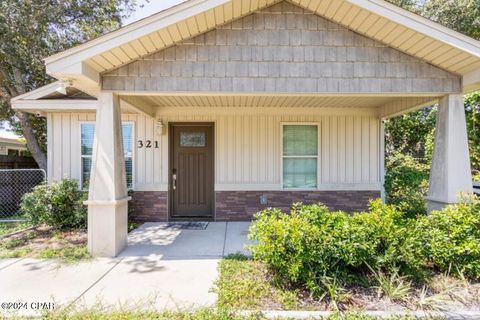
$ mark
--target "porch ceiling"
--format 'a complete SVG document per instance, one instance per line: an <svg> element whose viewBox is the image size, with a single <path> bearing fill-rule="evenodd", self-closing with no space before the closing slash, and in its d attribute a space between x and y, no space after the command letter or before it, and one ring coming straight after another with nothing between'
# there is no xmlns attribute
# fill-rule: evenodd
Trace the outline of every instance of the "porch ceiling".
<svg viewBox="0 0 480 320"><path fill-rule="evenodd" d="M148 96L128 95L121 98L134 106L161 107L267 107L284 108L289 107L318 108L373 108L385 106L399 100L406 101L417 101L418 97L404 96L376 96L354 95L331 96L319 95L224 95L152 95ZM435 100L437 97L424 97L428 100Z"/></svg>

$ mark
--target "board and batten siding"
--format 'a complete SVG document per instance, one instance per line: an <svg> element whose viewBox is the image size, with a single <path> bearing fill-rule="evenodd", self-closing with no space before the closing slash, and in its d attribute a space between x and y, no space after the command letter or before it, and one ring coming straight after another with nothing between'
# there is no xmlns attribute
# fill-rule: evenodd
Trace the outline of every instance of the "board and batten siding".
<svg viewBox="0 0 480 320"><path fill-rule="evenodd" d="M374 109L352 112L343 111L334 114L296 111L277 113L269 111L252 112L250 108L231 108L227 111L206 110L193 113L188 107L161 111L163 122L215 122L215 190L282 190L282 164L281 155L282 123L317 123L319 127L319 190L380 190L380 121ZM80 180L81 173L80 158L80 123L95 120L95 113L53 113L48 115L48 170L49 182L67 177ZM134 141L143 140L158 141L159 148L138 148L134 145L134 190L145 191L166 191L168 183L168 131L165 127L162 135L158 134L153 119L142 115L124 114L122 120L134 123Z"/></svg>

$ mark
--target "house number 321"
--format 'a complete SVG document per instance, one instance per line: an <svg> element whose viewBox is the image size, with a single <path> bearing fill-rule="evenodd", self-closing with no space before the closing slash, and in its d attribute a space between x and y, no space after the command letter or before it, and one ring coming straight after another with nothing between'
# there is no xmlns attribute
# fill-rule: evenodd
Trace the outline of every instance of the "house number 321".
<svg viewBox="0 0 480 320"><path fill-rule="evenodd" d="M138 140L138 145L136 146L140 149L145 147L146 148L159 148L159 146L158 141L153 141L153 144L151 140L141 141L143 140Z"/></svg>

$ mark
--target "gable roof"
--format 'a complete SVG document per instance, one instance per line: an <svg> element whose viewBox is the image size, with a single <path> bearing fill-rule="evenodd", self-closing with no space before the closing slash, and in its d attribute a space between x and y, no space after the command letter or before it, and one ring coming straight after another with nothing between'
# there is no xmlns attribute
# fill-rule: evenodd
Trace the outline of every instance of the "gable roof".
<svg viewBox="0 0 480 320"><path fill-rule="evenodd" d="M62 83L62 81L55 81L51 83L43 86L36 89L17 96L11 99L12 103L13 102L24 100L30 100L28 101L45 99L68 100L74 99L79 100L93 100L96 98L89 95L75 88L68 84ZM67 93L65 94L60 93L59 89L63 87Z"/></svg>
<svg viewBox="0 0 480 320"><path fill-rule="evenodd" d="M49 84L15 97L11 101L13 108L17 110L34 113L41 113L56 110L64 110L68 111L83 110L96 110L97 99L68 84L63 83L60 81L56 81ZM66 94L59 93L58 89L64 87Z"/></svg>
<svg viewBox="0 0 480 320"><path fill-rule="evenodd" d="M95 94L99 87L100 74L126 64L144 56L163 49L254 12L282 1L272 0L189 0L182 3L83 44L59 53L45 59L48 73L60 79L70 80L90 94ZM480 42L382 0L291 0L290 2L359 33L413 56L419 58L450 72L464 76L464 90L473 90L480 86Z"/></svg>

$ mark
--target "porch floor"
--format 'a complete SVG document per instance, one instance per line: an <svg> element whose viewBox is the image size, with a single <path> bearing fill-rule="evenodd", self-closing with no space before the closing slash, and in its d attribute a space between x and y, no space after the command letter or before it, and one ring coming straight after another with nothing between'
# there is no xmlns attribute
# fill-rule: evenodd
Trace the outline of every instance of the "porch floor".
<svg viewBox="0 0 480 320"><path fill-rule="evenodd" d="M206 230L181 230L174 228L168 228L165 223L146 223L130 233L128 239L128 246L120 255L120 257L142 257L154 255L166 260L176 259L217 258L235 253L249 254L244 247L247 242L247 233L250 222L209 222Z"/></svg>
<svg viewBox="0 0 480 320"><path fill-rule="evenodd" d="M71 265L67 265L51 260L23 259L0 259L0 302L55 302L55 308L72 305L74 308L129 309L145 308L143 309L172 310L209 306L215 305L216 295L210 291L217 276L217 265L222 256L238 252L248 253L243 248L247 241L248 222L210 222L206 230L177 230L158 223L147 223L130 233L128 239L128 247L116 258L99 258ZM19 315L39 315L38 310L20 310ZM5 310L0 310L0 316Z"/></svg>

